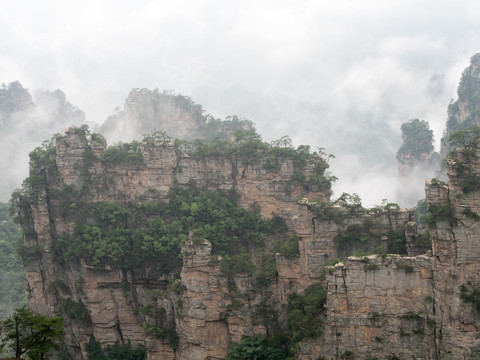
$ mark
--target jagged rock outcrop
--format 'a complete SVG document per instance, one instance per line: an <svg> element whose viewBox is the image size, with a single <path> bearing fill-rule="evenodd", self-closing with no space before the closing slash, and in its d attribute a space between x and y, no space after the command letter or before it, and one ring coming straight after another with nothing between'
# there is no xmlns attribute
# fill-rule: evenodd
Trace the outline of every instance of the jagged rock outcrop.
<svg viewBox="0 0 480 360"><path fill-rule="evenodd" d="M237 129L249 130L253 129L252 122L245 120L241 120L236 117L230 117L231 122L222 122L204 114L202 106L193 102L189 97L167 91L159 92L157 88L153 90L143 89L132 89L125 101L123 109L117 108L114 114L108 117L101 127L100 132L108 138L125 141L142 138L143 135L161 131L166 132L170 137L189 140L198 139L210 140L216 137L230 138Z"/></svg>
<svg viewBox="0 0 480 360"><path fill-rule="evenodd" d="M287 330L288 305L291 293L302 293L308 287L321 281L321 270L328 261L359 251L385 251L390 235L401 236L405 223L413 219L411 212L379 209L369 214L357 207L330 206L328 189L321 191L313 183L307 188L291 178L311 179L324 160L315 155L309 157L300 170L294 160L286 156L277 158L277 166L272 168L265 165L271 156L260 155L258 162L232 155L202 156L186 153L168 141L141 142L134 152L129 153L135 161L104 161L109 153L104 137L93 135L88 139L84 129L72 128L63 136L57 137L55 149L45 151L45 165L41 166L32 161L31 174L37 179L36 198L31 195L18 198L25 229L27 287L31 309L47 314L59 313L67 318L67 351L73 359L87 359L85 346L92 334L102 347L120 342L146 346L149 359L224 359L231 341L240 341L243 335ZM201 188L236 192L238 204L245 209L255 207L265 219L277 215L284 219L290 232L298 236L300 256L295 258L274 254L276 275L269 275L260 282L255 275L239 272L228 275L222 267L222 258L212 254L212 247L208 239L196 239L194 234L182 246L183 262L179 279L173 273L163 274L155 269L155 260L144 262L141 271L135 272L107 264L94 266L83 260L65 258L58 249L76 230L76 214L79 206L86 207L96 203L107 202L121 205L154 200L169 201L169 195L175 187L188 187L193 185ZM371 239L350 243L346 239L340 249L337 236L365 227ZM276 315L268 321L258 316L258 308L269 308ZM264 258L253 252L250 256L257 267L263 266ZM275 235L265 237L266 248L270 253ZM87 223L94 224L95 218L86 216ZM331 217L330 211L338 212L339 218Z"/></svg>
<svg viewBox="0 0 480 360"><path fill-rule="evenodd" d="M67 317L67 349L72 359L87 359L85 347L91 334L104 347L121 341L146 346L149 359L224 359L231 341L240 341L242 336L288 328L289 297L325 280L327 291L322 334L319 338L303 340L297 355L298 359L335 359L344 357L373 358L475 359L480 349L478 303L480 240L478 236L480 204L478 193L480 189L480 146L476 141L467 149L456 149L448 163L449 184L430 179L425 185L430 215L428 222L432 239L432 252L418 256L378 255L353 257L332 267L324 267L335 257L344 258L357 251L385 253L391 241L406 229L410 254L415 255L415 217L411 211L378 208L369 212L354 204L328 205L328 192L314 192L290 181L296 170L292 159L282 158L278 168L267 170L262 162L246 164L239 158L228 156L197 156L183 152L169 142L140 143L137 151L142 155L142 163L89 161L89 153L101 158L107 151L105 139L97 136L88 139L84 131L72 127L64 136L58 137L55 153L48 153L52 168L32 166L33 174L46 179L37 199L23 204L25 244L32 256L26 267L30 307L45 314L61 313ZM263 217L271 217L273 212L285 219L288 228L298 236L300 257L291 258L277 254L275 261L276 276L265 277L262 286L252 274L239 272L228 275L222 267L222 258L212 254L212 243L193 234L182 246L183 264L179 278L158 272L152 262L146 262L138 273L107 264L99 267L84 262L58 258L58 236L75 232L75 217L65 207L59 194L66 189L82 193L83 206L104 201L120 204L157 199L169 202L169 194L175 186L190 187L193 181L202 188L237 192L239 204L246 209L256 206ZM274 323L258 317L258 309L267 307L276 314ZM302 169L305 179L315 170L315 156ZM163 336L154 335L160 320ZM268 247L273 238L269 235L265 239ZM262 258L252 255L253 262L260 262Z"/></svg>
<svg viewBox="0 0 480 360"><path fill-rule="evenodd" d="M101 132L110 138L115 136L115 134L123 134L124 141L142 137L144 134L148 134L157 131L164 131L174 138L191 139L194 134L198 134L205 120L201 106L195 104L187 97L166 92L160 93L157 89L153 91L146 89L133 89L125 101L123 112L119 108L116 113L108 118L101 127ZM125 139L125 134L129 134L130 139Z"/></svg>

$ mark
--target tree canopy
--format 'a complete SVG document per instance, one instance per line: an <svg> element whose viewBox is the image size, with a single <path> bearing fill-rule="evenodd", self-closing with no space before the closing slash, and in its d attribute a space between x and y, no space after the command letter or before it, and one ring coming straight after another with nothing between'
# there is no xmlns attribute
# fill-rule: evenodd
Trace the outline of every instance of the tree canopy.
<svg viewBox="0 0 480 360"><path fill-rule="evenodd" d="M2 349L6 348L15 354L15 358L20 358L26 354L30 360L44 360L45 354L54 349L58 349L65 335L63 318L59 317L49 317L39 314L34 313L25 306L15 310L15 311L8 319L3 322L3 334L0 345Z"/></svg>
<svg viewBox="0 0 480 360"><path fill-rule="evenodd" d="M18 251L18 246L19 242L22 238L19 226L13 220L9 215L8 204L0 203L0 305L3 317L8 316L12 313L14 309L20 307L25 304L25 287L24 285L25 273Z"/></svg>
<svg viewBox="0 0 480 360"><path fill-rule="evenodd" d="M423 154L431 154L434 149L433 140L434 142L433 132L430 128L429 124L427 121L416 119L411 119L401 125L402 137L403 142L397 153L397 160L402 161L408 158L411 158L415 160L419 160Z"/></svg>

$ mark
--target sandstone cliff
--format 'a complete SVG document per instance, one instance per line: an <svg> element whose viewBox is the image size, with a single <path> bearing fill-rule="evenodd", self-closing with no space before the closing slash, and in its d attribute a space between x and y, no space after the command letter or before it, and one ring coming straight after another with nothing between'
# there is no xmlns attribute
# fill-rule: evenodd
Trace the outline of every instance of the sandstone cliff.
<svg viewBox="0 0 480 360"><path fill-rule="evenodd" d="M366 211L353 197L345 196L335 205L329 203L329 181L325 174L325 160L301 147L297 150L283 148L273 149L247 135L234 153L204 153L184 150L191 145L152 139L123 148L119 145L108 149L104 138L95 134L88 136L84 128L73 128L56 138L56 143L32 153L30 175L23 192L14 195L25 234L24 259L26 264L29 305L36 311L48 314L62 314L67 320L66 354L73 359L87 359L86 345L92 335L102 347L119 342L146 346L149 359L224 359L232 341L240 342L243 335L280 333L288 337L292 296L324 281L324 266L335 259L361 252L384 253L392 248L405 251L404 225L415 218L412 213L387 206ZM115 249L101 246L102 238L97 236L103 219L95 216L95 206L113 206L119 216L136 204L167 203L172 201L171 194L178 188L192 188L235 193L239 207L253 209L265 219L276 217L287 224L281 232L266 234L261 244L245 246L247 260L227 251L225 256L213 252L211 242L192 233L182 244L183 261L177 269L175 257L167 266L171 271L158 271L158 264L163 259L146 256L141 264L131 265L115 261ZM286 233L297 235L298 256L275 254L275 243L286 241ZM152 221L150 214L141 221L125 217L130 227L122 228L122 237ZM90 253L101 261L95 262L72 248L78 245ZM96 232L81 233L82 244L74 243L83 227ZM242 152L254 143L260 146L246 156ZM335 301L333 293L327 300L328 310ZM332 322L327 312L326 328ZM381 286L397 278L382 280ZM396 262L388 258L394 270ZM315 359L321 354L313 350ZM384 314L397 311L392 308ZM416 289L415 282L409 288Z"/></svg>
<svg viewBox="0 0 480 360"><path fill-rule="evenodd" d="M479 324L478 272L479 246L478 228L479 224L478 180L480 165L477 139L470 147L455 150L446 165L450 183L444 183L434 179L426 181L426 193L430 213L428 219L432 240L432 252L414 257L372 256L361 258L350 257L346 262L335 265L327 279L328 289L324 337L321 341L307 342L302 347L300 358L314 359L320 356L327 359L336 359L341 357L404 359L416 358L427 359L478 359L480 343L477 336Z"/></svg>

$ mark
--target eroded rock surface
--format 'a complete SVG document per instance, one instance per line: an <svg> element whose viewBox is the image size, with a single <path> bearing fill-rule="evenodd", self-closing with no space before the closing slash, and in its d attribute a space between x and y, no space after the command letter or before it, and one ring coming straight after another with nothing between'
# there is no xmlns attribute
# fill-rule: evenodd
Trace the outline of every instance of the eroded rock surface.
<svg viewBox="0 0 480 360"><path fill-rule="evenodd" d="M480 254L477 213L480 209L478 190L466 193L462 187L465 176L459 169L459 162L470 164L470 174L480 174L480 154L458 150L448 165L450 184L430 180L425 184L429 207L445 209L430 223L434 251L418 256L376 255L352 257L332 267L325 267L334 257L346 258L350 252L385 250L389 238L378 234L406 232L414 240L415 221L411 210L380 210L368 213L351 208L335 221L323 207L330 195L305 189L290 180L295 170L291 159L283 159L278 169L267 171L261 164L245 165L240 160L222 156L198 158L180 152L169 142L141 143L142 164L107 164L100 162L86 163L85 153L90 152L99 158L106 150L106 142L100 138L88 140L78 129L72 129L56 141L55 171L41 170L46 179L46 187L37 200L26 207L26 247L39 249L41 256L26 265L30 307L45 314L65 313L65 306L78 306L78 314L67 319L67 349L72 359L87 359L86 345L91 335L104 347L119 342L146 346L149 359L224 359L232 341L240 341L243 335L270 334L272 324L259 319L258 309L268 305L275 313L275 327L287 331L289 295L302 292L311 285L323 282L328 290L321 337L301 342L298 359L335 359L351 356L362 359L372 358L475 359L480 343L478 336L479 316L474 303L465 300L480 285L478 261ZM277 276L268 277L260 287L256 277L239 272L230 277L222 270L220 257L212 256L211 242L193 235L182 246L183 264L179 279L156 271L154 264L146 263L138 274L105 265L99 269L81 262L63 262L57 258L52 240L60 234L72 233L74 221L55 194L63 189L88 189L84 193L86 204L107 201L119 204L157 199L166 201L174 186L187 186L193 179L198 187L209 189L236 190L240 206L248 209L255 205L266 219L276 213L285 219L288 229L299 237L300 256L292 259L276 253L275 260ZM352 248L339 247L339 236L359 226L366 228L371 236ZM169 336L159 337L152 330L160 319ZM307 179L314 166L307 164L303 171ZM90 181L85 183L86 173Z"/></svg>

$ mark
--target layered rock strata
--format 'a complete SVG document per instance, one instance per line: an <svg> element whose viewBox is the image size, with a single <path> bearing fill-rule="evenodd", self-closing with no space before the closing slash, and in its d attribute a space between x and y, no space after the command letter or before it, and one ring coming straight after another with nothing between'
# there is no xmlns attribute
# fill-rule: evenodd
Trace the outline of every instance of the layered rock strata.
<svg viewBox="0 0 480 360"><path fill-rule="evenodd" d="M266 170L262 160L256 164L244 164L241 159L223 156L196 157L180 152L169 142L141 143L139 149L143 160L141 164L104 163L99 161L87 163L86 152L100 158L106 150L106 141L99 136L88 140L84 132L74 128L58 139L55 152L51 159L55 165L53 170L32 168L34 175L45 177L46 185L36 200L29 203L22 210L28 235L24 238L26 248L40 250L39 256L26 264L29 305L35 310L50 315L56 313L67 315L67 351L72 359L87 359L86 345L92 334L102 347L119 342L146 346L149 359L224 359L231 341L240 341L243 335L271 332L270 324L259 319L255 309L268 304L276 314L276 326L288 332L287 322L289 295L302 292L309 286L321 282L321 271L330 259L348 255L345 249L340 251L336 245L336 235L354 225L367 224L373 233L402 232L405 224L413 219L411 212L379 210L371 214L346 214L341 221L328 220L319 209L319 204L328 203L329 194L305 189L291 180L295 170L292 159L283 157L277 169ZM255 277L240 273L229 279L221 269L220 260L212 261L210 241L193 238L182 246L183 266L179 279L158 273L153 264L145 263L142 271L136 274L106 265L98 269L83 262L63 261L55 257L54 241L59 235L72 233L75 223L59 196L64 191L81 192L84 205L105 201L121 204L152 200L167 201L173 188L179 186L189 187L192 183L201 188L237 192L239 205L245 208L257 207L262 216L267 218L277 214L285 220L289 230L299 237L300 257L291 259L276 254L276 268L278 276L265 279L267 283L259 287ZM157 337L148 330L160 318L177 335L163 338ZM317 160L313 157L302 170L306 179L313 173ZM367 240L365 247L384 246L379 244ZM333 292L328 301L329 309L335 302ZM350 299L350 294L338 292L339 296ZM372 250L356 248L350 251ZM390 282L384 279L379 286ZM78 314L70 312L73 307Z"/></svg>
<svg viewBox="0 0 480 360"><path fill-rule="evenodd" d="M477 359L480 353L480 342L478 335L480 322L478 288L480 281L479 269L480 249L479 222L480 201L478 187L465 187L480 176L480 152L478 143L470 149L456 149L448 160L447 169L450 182L446 183L433 179L427 180L425 189L430 213L429 226L432 237L432 252L414 257L383 256L349 257L347 261L332 268L327 279L328 289L323 338L303 344L299 357L303 359L316 359L320 357L327 359L352 358L369 359L374 358L397 359ZM414 232L415 223L410 223L406 225L410 232Z"/></svg>

